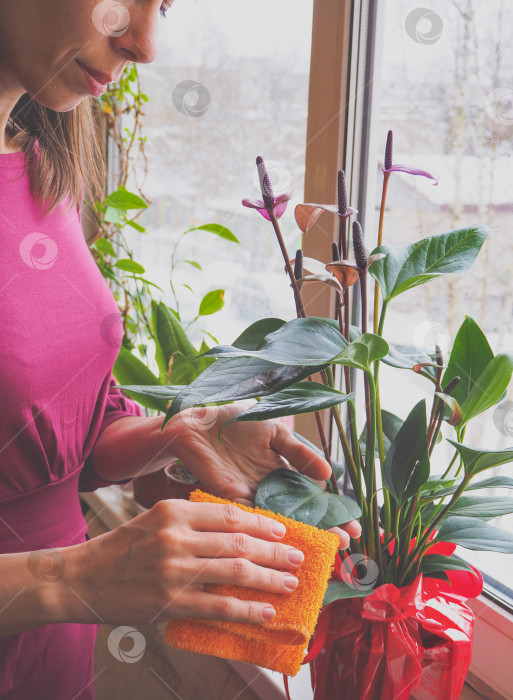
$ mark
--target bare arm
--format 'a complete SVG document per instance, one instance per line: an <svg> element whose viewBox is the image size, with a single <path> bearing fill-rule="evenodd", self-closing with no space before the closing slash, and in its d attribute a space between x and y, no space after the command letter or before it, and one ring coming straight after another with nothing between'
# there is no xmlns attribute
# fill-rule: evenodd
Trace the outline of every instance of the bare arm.
<svg viewBox="0 0 513 700"><path fill-rule="evenodd" d="M80 545L69 547L0 555L0 637L15 634L22 631L47 624L67 621L89 623L98 621L93 614L80 600L74 592L78 587L75 581L80 575L82 565Z"/></svg>
<svg viewBox="0 0 513 700"><path fill-rule="evenodd" d="M165 467L176 456L173 452L173 445L178 436L172 428L172 421L167 424L165 432L160 432L164 416L149 417L133 416L126 416L116 420L106 427L99 437L92 451L92 459L95 472L104 479L115 482L152 472Z"/></svg>

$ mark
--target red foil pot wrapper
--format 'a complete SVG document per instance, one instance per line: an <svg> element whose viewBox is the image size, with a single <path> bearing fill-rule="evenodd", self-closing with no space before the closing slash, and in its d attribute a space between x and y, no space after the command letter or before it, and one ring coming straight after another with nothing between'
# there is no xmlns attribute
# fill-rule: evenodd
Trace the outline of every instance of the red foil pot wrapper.
<svg viewBox="0 0 513 700"><path fill-rule="evenodd" d="M418 700L458 700L471 661L474 615L454 586L450 593L446 582L431 578L425 578L420 574L410 585L400 588L392 584L383 584L366 597L336 600L323 608L317 624L314 642L304 662L310 661L314 700L406 700L413 690Z"/></svg>

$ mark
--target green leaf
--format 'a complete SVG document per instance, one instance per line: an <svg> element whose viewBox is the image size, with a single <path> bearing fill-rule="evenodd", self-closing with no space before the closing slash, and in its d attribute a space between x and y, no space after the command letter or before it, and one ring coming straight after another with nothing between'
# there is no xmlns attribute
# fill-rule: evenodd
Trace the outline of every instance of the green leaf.
<svg viewBox="0 0 513 700"><path fill-rule="evenodd" d="M421 400L412 410L399 430L389 449L383 468L383 482L393 497L396 503L400 505L413 495L418 492L421 486L428 480L430 467L427 446L427 424L425 400Z"/></svg>
<svg viewBox="0 0 513 700"><path fill-rule="evenodd" d="M126 223L128 225L140 232L142 233L146 232L146 228L139 224L133 220L127 220Z"/></svg>
<svg viewBox="0 0 513 700"><path fill-rule="evenodd" d="M141 274L145 273L145 268L141 265L135 261L130 259L120 259L115 262L113 266L118 268L124 271L131 272L137 274Z"/></svg>
<svg viewBox="0 0 513 700"><path fill-rule="evenodd" d="M466 317L459 329L455 339L447 367L443 375L442 386L446 387L457 375L461 380L451 392L451 396L455 398L460 406L464 403L483 372L494 357L486 337L475 321L470 317Z"/></svg>
<svg viewBox="0 0 513 700"><path fill-rule="evenodd" d="M475 551L494 551L508 553L513 553L513 534L506 531L490 525L478 518L458 516L449 516L443 522L433 542L450 542Z"/></svg>
<svg viewBox="0 0 513 700"><path fill-rule="evenodd" d="M228 241L239 243L239 241L233 233L227 228L223 226L218 224L212 223L188 229L185 233L188 233L194 231L206 231L214 234Z"/></svg>
<svg viewBox="0 0 513 700"><path fill-rule="evenodd" d="M122 226L125 224L125 214L124 210L117 208L108 206L110 207L107 207L103 216L103 221L107 223L113 223Z"/></svg>
<svg viewBox="0 0 513 700"><path fill-rule="evenodd" d="M133 355L127 348L121 345L119 353L113 368L113 373L117 381L122 385L160 385L159 380L141 360ZM142 405L148 408L161 411L165 411L167 406L167 401L148 396L139 395L136 400Z"/></svg>
<svg viewBox="0 0 513 700"><path fill-rule="evenodd" d="M358 597L365 597L374 591L372 588L359 589L341 581L329 581L323 600L322 605L324 607L336 600Z"/></svg>
<svg viewBox="0 0 513 700"><path fill-rule="evenodd" d="M306 445L320 456L324 458L324 454L323 450L303 436L297 432L293 431L293 435L301 442ZM343 464L331 458L331 462L334 474L337 481L344 475L345 469Z"/></svg>
<svg viewBox="0 0 513 700"><path fill-rule="evenodd" d="M491 360L472 387L468 396L461 406L463 416L462 425L466 423L472 418L476 416L498 403L504 393L510 382L513 371L513 356L505 353L500 353Z"/></svg>
<svg viewBox="0 0 513 700"><path fill-rule="evenodd" d="M402 369L407 369L411 370L416 366L422 364L429 364L422 370L434 378L436 375L436 367L430 366L429 365L430 364L435 365L434 357L427 354L415 351L410 351L404 352L398 349L398 347L391 345L388 353L382 358L382 362L390 366Z"/></svg>
<svg viewBox="0 0 513 700"><path fill-rule="evenodd" d="M310 479L304 475L291 469L278 469L272 471L259 483L255 497L255 506L266 509L304 523L323 529L328 529L342 524L361 516L361 510L354 501L346 497L326 492Z"/></svg>
<svg viewBox="0 0 513 700"><path fill-rule="evenodd" d="M210 350L206 355L221 358L252 357L277 364L284 365L312 365L329 364L333 358L339 355L341 349L346 346L347 342L340 332L331 325L322 320L307 318L296 318L284 324L275 331L267 334L257 350L251 350L233 346L218 346Z"/></svg>
<svg viewBox="0 0 513 700"><path fill-rule="evenodd" d="M123 210L148 208L148 204L139 196L134 193L127 191L126 187L120 185L116 191L109 194L104 201L104 204Z"/></svg>
<svg viewBox="0 0 513 700"><path fill-rule="evenodd" d="M472 496L462 495L451 508L449 511L451 515L464 516L479 518L486 520L506 514L513 513L513 499L504 497L478 496Z"/></svg>
<svg viewBox="0 0 513 700"><path fill-rule="evenodd" d="M168 411L164 424L174 415L192 406L239 400L272 394L293 384L325 368L325 365L319 366L296 366L290 367L279 365L256 358L234 358L216 362L209 367L175 398Z"/></svg>
<svg viewBox="0 0 513 700"><path fill-rule="evenodd" d="M463 460L466 475L474 475L480 472L493 467L513 461L513 449L507 449L499 451L494 451L483 449L472 448L448 439L448 442L453 445L460 454Z"/></svg>
<svg viewBox="0 0 513 700"><path fill-rule="evenodd" d="M348 344L340 354L332 360L336 363L352 367L369 372L371 363L378 359L382 358L388 353L389 349L388 343L380 336L369 333L364 333L355 340Z"/></svg>
<svg viewBox="0 0 513 700"><path fill-rule="evenodd" d="M472 568L464 561L456 557L437 554L429 554L429 551L423 558L421 562L420 571L423 575L432 576L437 573L452 570L473 572Z"/></svg>
<svg viewBox="0 0 513 700"><path fill-rule="evenodd" d="M174 311L164 303L152 300L152 326L154 334L156 347L155 358L159 368L159 375L162 383L169 383L168 379L169 365L172 357L178 353L183 357L185 361L190 362L196 357L196 350L188 338L180 322L176 317Z"/></svg>
<svg viewBox="0 0 513 700"><path fill-rule="evenodd" d="M372 251L372 254L385 254L385 258L376 261L370 265L369 272L379 283L384 300L387 302L398 295L443 274L466 272L473 264L489 232L488 227L471 227L473 228L456 229L443 234L425 238L409 246L381 246Z"/></svg>
<svg viewBox="0 0 513 700"><path fill-rule="evenodd" d="M214 314L222 309L224 305L224 296L225 290L219 289L208 292L205 296L204 296L200 304L198 315L203 316Z"/></svg>
<svg viewBox="0 0 513 700"><path fill-rule="evenodd" d="M355 398L355 393L346 394L319 383L311 381L302 381L277 393L264 397L257 403L246 410L227 420L221 428L230 423L244 421L257 421L319 411Z"/></svg>
<svg viewBox="0 0 513 700"><path fill-rule="evenodd" d="M243 331L243 333L231 344L234 346L241 349L250 350L256 350L267 335L277 330L285 324L285 321L275 318L267 318L256 321Z"/></svg>
<svg viewBox="0 0 513 700"><path fill-rule="evenodd" d="M169 378L169 384L176 385L188 385L199 375L195 363L190 361L180 352L177 352L172 355L170 362L170 366L171 372Z"/></svg>
<svg viewBox="0 0 513 700"><path fill-rule="evenodd" d="M465 492L484 489L487 488L509 488L513 489L513 478L504 476L499 476L472 482L466 487ZM424 499L435 499L444 497L448 495L452 495L457 489L461 482L461 480L456 481L453 479L447 481L451 484L445 488L438 488L435 483L435 487L434 492L421 497Z"/></svg>
<svg viewBox="0 0 513 700"><path fill-rule="evenodd" d="M201 266L198 262L191 260L185 260L182 262L184 262L194 267L199 270L203 269L202 268Z"/></svg>
<svg viewBox="0 0 513 700"><path fill-rule="evenodd" d="M383 432L384 452L387 454L392 443L404 422L401 418L385 410L381 410ZM359 440L363 454L365 455L367 430L366 425L365 425L360 437ZM379 457L379 446L376 444L375 456Z"/></svg>
<svg viewBox="0 0 513 700"><path fill-rule="evenodd" d="M116 252L110 240L101 237L94 241L94 247L98 250L112 257L117 257Z"/></svg>

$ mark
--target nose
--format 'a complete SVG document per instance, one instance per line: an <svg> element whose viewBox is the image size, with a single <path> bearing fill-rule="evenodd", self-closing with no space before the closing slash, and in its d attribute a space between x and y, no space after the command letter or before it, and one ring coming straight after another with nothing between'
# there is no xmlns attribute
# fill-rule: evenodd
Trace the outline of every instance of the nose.
<svg viewBox="0 0 513 700"><path fill-rule="evenodd" d="M147 4L143 7L132 4L130 7L130 13L126 31L119 36L112 36L111 40L116 47L123 55L123 59L137 63L151 63L156 59L157 53L157 31L159 14L155 7ZM147 8L151 7L151 11Z"/></svg>

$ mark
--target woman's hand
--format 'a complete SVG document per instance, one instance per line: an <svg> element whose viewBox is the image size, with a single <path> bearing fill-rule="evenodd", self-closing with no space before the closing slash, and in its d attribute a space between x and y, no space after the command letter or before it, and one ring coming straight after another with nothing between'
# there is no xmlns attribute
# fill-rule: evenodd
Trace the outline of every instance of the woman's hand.
<svg viewBox="0 0 513 700"><path fill-rule="evenodd" d="M303 554L292 546L279 543L285 532L284 526L271 518L244 511L234 505L184 501L180 499L167 499L159 502L147 511L109 532L67 549L66 573L72 577L74 590L73 600L74 612L65 619L119 624L163 622L171 619L191 616L230 621L263 623L276 613L272 605L257 601L248 601L203 591L202 585L207 583L232 584L283 594L291 593L297 587L297 578L293 575L303 560ZM267 618L264 612L269 607L275 612ZM287 557L294 552L298 558L295 563Z"/></svg>
<svg viewBox="0 0 513 700"><path fill-rule="evenodd" d="M328 463L313 450L298 440L284 423L274 420L235 423L226 426L221 434L222 444L217 437L221 425L228 419L253 405L254 401L240 401L233 404L187 409L173 417L166 425L163 431L169 430L174 436L173 451L208 491L220 497L247 505L253 506L257 487L261 480L270 472L279 468L293 468L315 480L327 480L332 473ZM329 529L340 537L340 548L344 549L349 546L350 537L359 537L361 533L360 523L354 520L339 527Z"/></svg>

